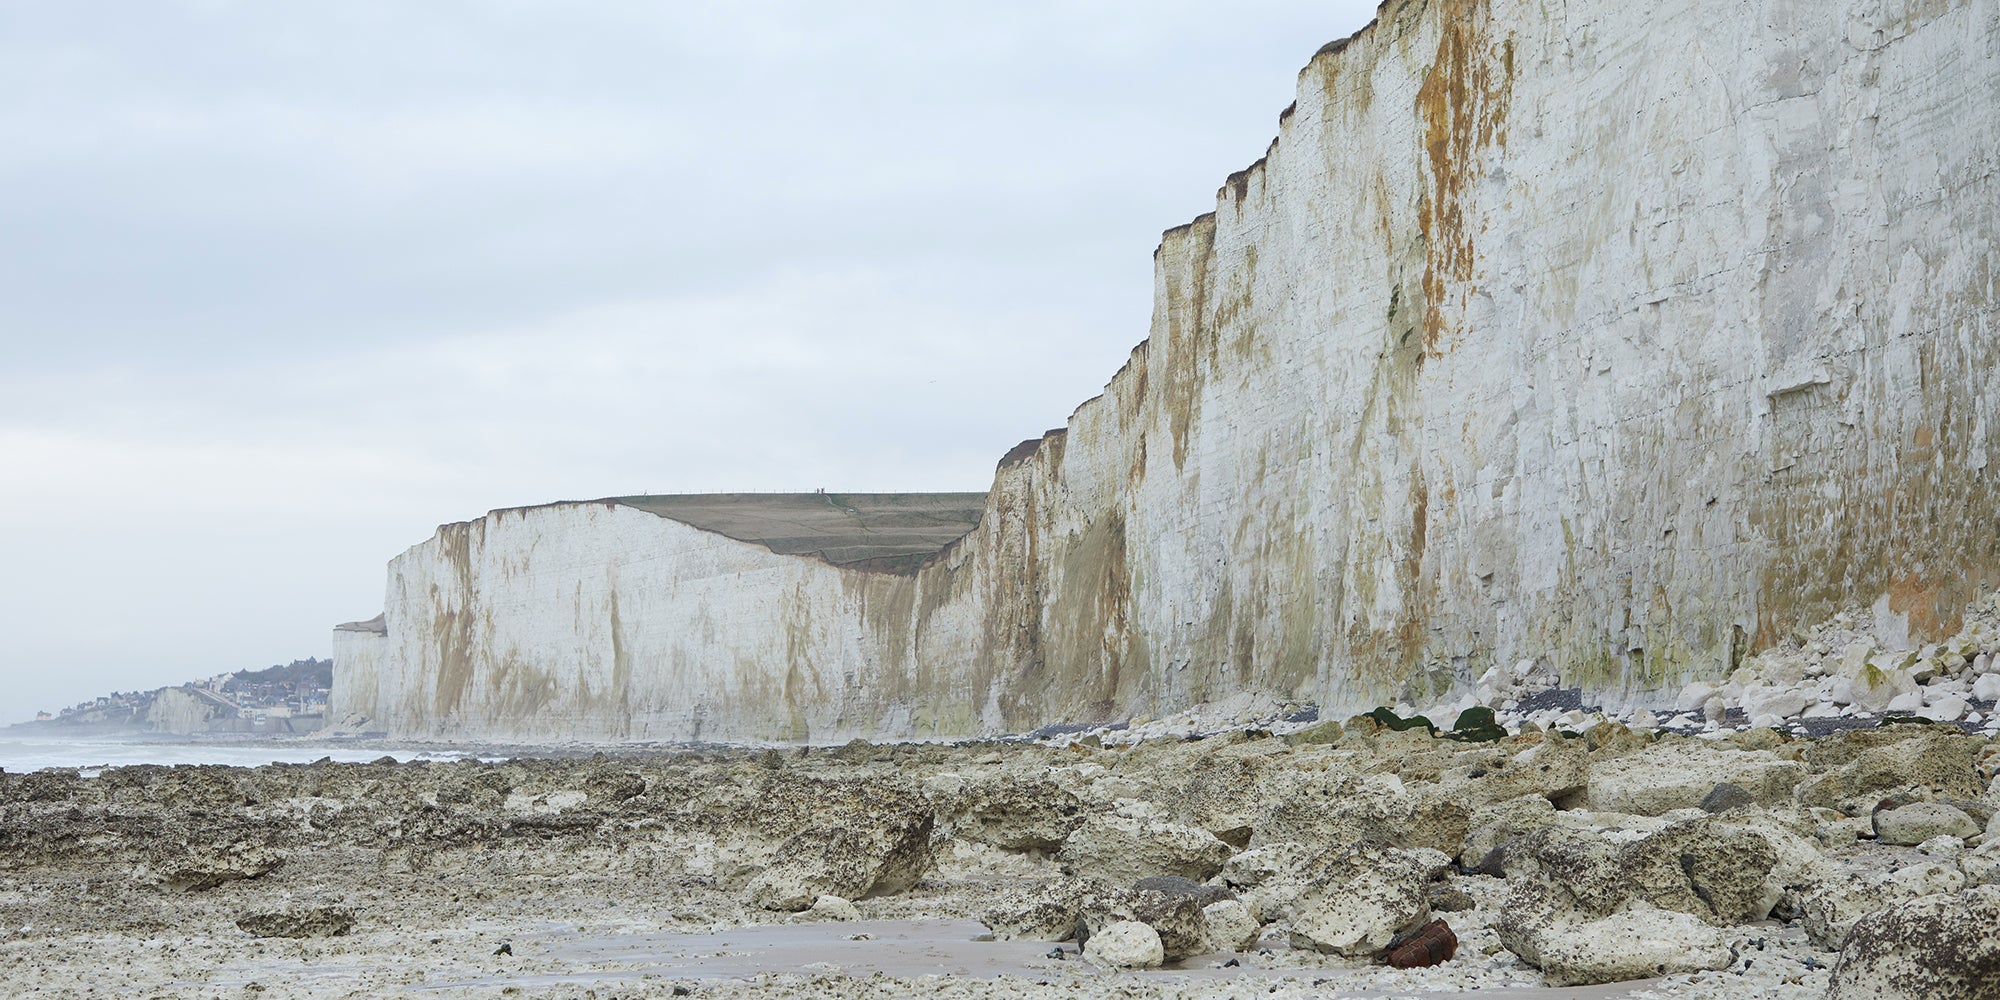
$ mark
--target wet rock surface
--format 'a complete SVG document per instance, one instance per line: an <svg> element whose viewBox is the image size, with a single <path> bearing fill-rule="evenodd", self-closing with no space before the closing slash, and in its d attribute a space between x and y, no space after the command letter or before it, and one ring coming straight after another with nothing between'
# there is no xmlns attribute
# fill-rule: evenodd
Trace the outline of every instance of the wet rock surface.
<svg viewBox="0 0 2000 1000"><path fill-rule="evenodd" d="M996 970L1096 995L1089 976L1222 978L1259 994L1294 980L1389 988L1400 975L1482 989L1665 978L1654 995L1704 995L1705 976L1760 983L1770 996L1817 996L1839 962L1856 984L1886 981L1909 962L1870 921L1905 929L1945 919L1934 904L2000 876L1988 833L2000 747L1952 728L1903 725L1806 740L1758 730L1696 737L1618 727L1593 738L1530 731L1475 745L1350 719L1337 742L1293 742L1260 730L1092 747L1075 741L636 752L594 759L293 765L0 774L0 987L60 996L77 983L156 996L205 996L201 984L263 985L261 996L474 995L508 981L617 982L647 997L646 974L726 996L749 971L724 963L734 932L791 926L829 941L828 969L798 973L838 996L843 955L863 955L884 921L963 920L992 934L982 947L1016 964ZM1674 774L1720 761L1736 776L1777 775L1718 813L1703 808L1719 781L1691 784ZM686 967L622 942L691 934ZM1892 835L1906 810L1947 821L1949 836ZM1829 781L1860 791L1817 805ZM1616 796L1597 795L1598 772L1610 775ZM889 966L907 986L922 968Z"/></svg>
<svg viewBox="0 0 2000 1000"><path fill-rule="evenodd" d="M345 935L355 924L355 913L349 908L337 906L302 906L246 914L235 922L238 928L255 937L307 938L312 937L334 937Z"/></svg>

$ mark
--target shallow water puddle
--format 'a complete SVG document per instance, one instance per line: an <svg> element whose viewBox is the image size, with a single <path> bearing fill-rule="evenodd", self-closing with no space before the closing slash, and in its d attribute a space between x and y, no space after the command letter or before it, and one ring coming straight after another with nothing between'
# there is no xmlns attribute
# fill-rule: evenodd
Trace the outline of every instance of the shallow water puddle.
<svg viewBox="0 0 2000 1000"><path fill-rule="evenodd" d="M748 979L767 974L844 975L860 978L878 974L901 978L938 975L978 980L1004 975L1055 980L1127 977L1174 981L1252 978L1263 981L1318 978L1314 969L1256 967L1254 955L1191 958L1181 967L1115 974L1078 961L1071 944L1065 963L1046 958L1053 942L979 940L987 928L973 920L878 920L746 926L713 933L636 933L611 936L552 933L518 938L514 955L541 965L569 966L567 971L464 979L426 984L422 989L441 990L504 985L545 986L640 980L648 977L690 980ZM1654 985L1651 981L1578 988L1482 989L1468 995L1507 1000L1614 1000ZM1403 989L1388 993L1370 990L1326 994L1355 1000L1411 994ZM1225 957L1236 957L1244 964L1233 968L1219 967ZM1340 969L1328 969L1318 975L1339 976Z"/></svg>
<svg viewBox="0 0 2000 1000"><path fill-rule="evenodd" d="M542 985L574 982L631 980L649 977L692 979L738 979L773 973L915 976L940 975L986 978L1006 974L1029 976L1048 973L1051 962L1043 958L1052 943L979 941L986 929L974 920L877 921L749 925L713 933L636 933L611 936L556 933L518 937L512 945L517 958L570 966L576 971L519 977L485 978L428 984L435 989L497 984Z"/></svg>
<svg viewBox="0 0 2000 1000"><path fill-rule="evenodd" d="M1176 967L1140 972L1109 972L1079 961L1071 944L1067 962L1048 959L1053 942L978 940L987 930L973 920L878 920L742 926L715 932L576 933L551 925L507 937L513 954L481 960L436 958L428 974L407 956L369 962L366 952L328 955L310 962L272 955L219 972L207 979L209 986L240 985L259 980L297 985L345 983L408 992L484 991L499 987L589 986L650 980L743 980L774 974L915 977L934 975L975 981L1010 976L1054 982L1134 978L1170 982L1251 980L1263 988L1283 981L1311 983L1361 970L1336 968L1259 967L1257 955L1195 957ZM1502 1000L1616 1000L1656 984L1649 981L1564 989L1487 987L1457 994ZM1446 982L1340 991L1330 982L1324 997L1352 1000L1421 995L1454 995ZM1238 958L1240 967L1221 967L1226 957ZM390 968L404 973L384 980Z"/></svg>

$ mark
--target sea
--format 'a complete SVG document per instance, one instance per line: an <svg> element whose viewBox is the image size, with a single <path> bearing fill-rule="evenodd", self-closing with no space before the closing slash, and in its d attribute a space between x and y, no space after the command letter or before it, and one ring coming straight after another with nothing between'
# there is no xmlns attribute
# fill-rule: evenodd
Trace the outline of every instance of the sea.
<svg viewBox="0 0 2000 1000"><path fill-rule="evenodd" d="M251 767L274 763L306 763L327 759L339 762L369 762L388 756L404 762L415 760L506 759L472 751L325 745L308 742L191 742L109 738L49 739L0 736L0 769L8 773L24 773L50 768L77 768L88 774L110 767L140 764L181 765L219 764Z"/></svg>

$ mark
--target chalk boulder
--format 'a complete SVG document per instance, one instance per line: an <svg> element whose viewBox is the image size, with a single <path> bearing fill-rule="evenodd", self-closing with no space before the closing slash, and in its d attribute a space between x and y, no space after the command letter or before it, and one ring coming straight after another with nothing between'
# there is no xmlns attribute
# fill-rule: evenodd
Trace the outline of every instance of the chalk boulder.
<svg viewBox="0 0 2000 1000"><path fill-rule="evenodd" d="M1305 887L1287 908L1293 946L1350 957L1375 956L1385 951L1398 934L1419 926L1430 919L1427 863L1409 853L1368 844L1357 844L1347 849L1313 858L1299 875Z"/></svg>
<svg viewBox="0 0 2000 1000"><path fill-rule="evenodd" d="M1906 901L1867 915L1855 923L1833 973L1828 1000L1989 1000L2000 993L2000 914L2000 886L1985 885L1954 895L1932 895Z"/></svg>
<svg viewBox="0 0 2000 1000"><path fill-rule="evenodd" d="M1089 961L1114 968L1151 968L1161 966L1166 959L1159 934L1149 925L1136 921L1120 921L1108 925L1090 936L1083 948L1083 955Z"/></svg>
<svg viewBox="0 0 2000 1000"><path fill-rule="evenodd" d="M1086 875L1117 884L1130 884L1141 878L1158 875L1177 875L1200 881L1213 877L1233 853L1232 847L1205 830L1169 822L1109 814L1089 817L1067 838L1056 856L1065 872L1076 875Z"/></svg>
<svg viewBox="0 0 2000 1000"><path fill-rule="evenodd" d="M1725 968L1733 961L1724 932L1687 914L1649 910L1634 910L1579 924L1551 926L1535 934L1534 960L1551 986L1585 985L1626 981L1664 975Z"/></svg>
<svg viewBox="0 0 2000 1000"><path fill-rule="evenodd" d="M1960 891L1967 881L1956 863L1925 861L1893 868L1850 864L1831 864L1821 885L1802 899L1803 925L1809 939L1820 948L1837 951L1859 920L1868 914L1920 897Z"/></svg>
<svg viewBox="0 0 2000 1000"><path fill-rule="evenodd" d="M1877 839L1882 843L1903 846L1915 846L1937 837L1968 838L1980 832L1979 826L1963 811L1950 805L1934 802L1924 802L1879 811L1873 814L1873 826Z"/></svg>

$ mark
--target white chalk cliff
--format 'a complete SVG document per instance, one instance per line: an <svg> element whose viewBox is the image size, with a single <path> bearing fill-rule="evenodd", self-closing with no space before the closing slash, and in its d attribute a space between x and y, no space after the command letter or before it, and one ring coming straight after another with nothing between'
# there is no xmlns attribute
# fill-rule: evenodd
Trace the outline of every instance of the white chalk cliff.
<svg viewBox="0 0 2000 1000"><path fill-rule="evenodd" d="M2000 2L1960 0L1390 0L1370 27L1314 56L1264 158L1225 182L1214 212L1164 234L1150 337L1066 426L1005 458L971 533L926 555L858 563L734 538L630 501L554 504L447 526L391 563L383 624L337 632L335 711L400 735L835 740L959 734L1162 711L1252 688L1352 708L1463 685L1491 665L1541 657L1571 681L1620 700L1725 672L1733 661L1847 604L1873 605L1880 625L1918 639L1950 634L1965 603L2000 583Z"/></svg>

